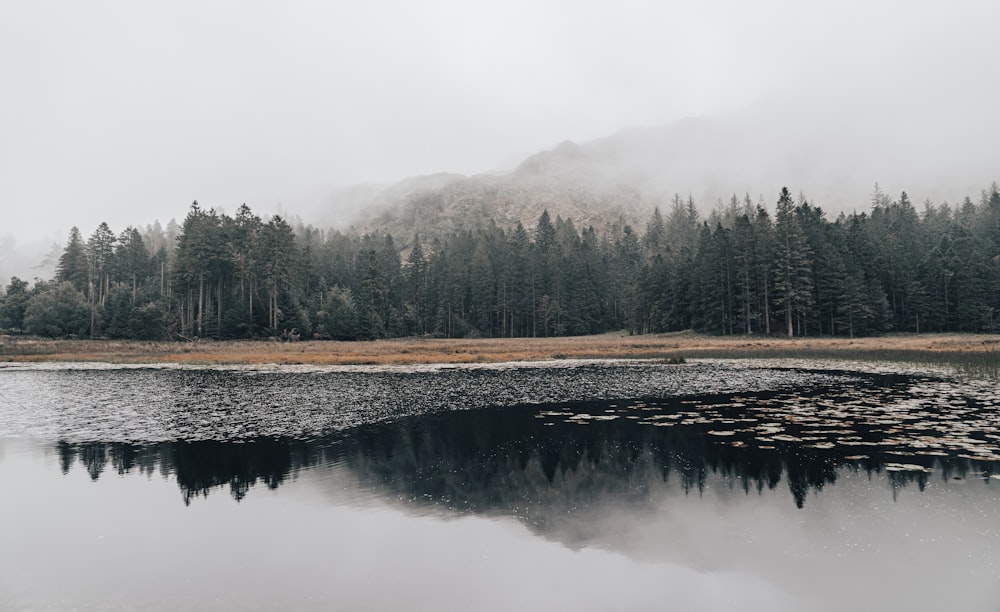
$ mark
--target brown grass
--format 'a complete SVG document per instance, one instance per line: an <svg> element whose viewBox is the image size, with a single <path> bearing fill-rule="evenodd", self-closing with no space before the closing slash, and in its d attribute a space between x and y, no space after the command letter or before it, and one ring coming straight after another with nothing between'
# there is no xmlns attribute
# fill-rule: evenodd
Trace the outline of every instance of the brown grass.
<svg viewBox="0 0 1000 612"><path fill-rule="evenodd" d="M803 339L705 336L691 333L630 336L621 333L579 337L536 339L480 339L470 340L413 338L360 342L311 341L286 343L266 341L141 342L102 340L55 340L15 337L0 337L0 362L85 361L120 363L247 364L313 364L320 365L466 363L585 358L679 358L707 357L726 358L809 357L879 359L908 358L926 361L957 355L976 354L993 357L1000 351L1000 335L927 334L923 335L897 335L857 339L807 338Z"/></svg>

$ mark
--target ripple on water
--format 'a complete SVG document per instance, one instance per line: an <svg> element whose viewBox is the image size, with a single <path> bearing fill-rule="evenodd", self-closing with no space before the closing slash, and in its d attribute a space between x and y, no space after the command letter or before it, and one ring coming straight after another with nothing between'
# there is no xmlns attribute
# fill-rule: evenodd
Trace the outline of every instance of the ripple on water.
<svg viewBox="0 0 1000 612"><path fill-rule="evenodd" d="M0 368L0 437L28 437L74 441L152 442L174 440L222 440L272 436L311 438L342 429L425 413L483 407L615 399L632 401L724 393L730 394L847 383L855 379L850 374L709 363L675 365L629 362L578 361L551 365L517 364L453 366L318 368L239 367L209 368L50 365Z"/></svg>
<svg viewBox="0 0 1000 612"><path fill-rule="evenodd" d="M682 366L618 361L571 361L548 365L530 364L451 366L315 368L307 367L148 368L100 366L0 367L0 437L31 437L45 440L143 442L186 440L239 440L267 437L310 439L357 426L435 412L525 404L562 404L538 412L545 422L590 426L618 420L659 427L685 427L718 444L768 449L776 445L799 445L813 452L872 453L910 459L901 466L953 455L983 461L1000 461L1000 413L996 409L996 389L940 377L773 367L765 363L696 362ZM565 409L568 402L604 402L586 409Z"/></svg>

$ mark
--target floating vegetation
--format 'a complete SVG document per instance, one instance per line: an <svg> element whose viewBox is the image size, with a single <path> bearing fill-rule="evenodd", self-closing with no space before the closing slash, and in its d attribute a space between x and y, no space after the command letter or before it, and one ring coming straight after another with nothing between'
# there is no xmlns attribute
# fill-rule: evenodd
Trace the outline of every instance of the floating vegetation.
<svg viewBox="0 0 1000 612"><path fill-rule="evenodd" d="M676 425L705 436L707 440L730 439L724 443L734 448L770 450L795 448L841 456L846 461L880 460L893 472L917 471L915 458L939 461L958 459L1000 466L1000 414L996 387L990 384L940 376L887 374L869 371L852 373L856 377L784 390L671 398L661 402L648 401L632 405L632 416L619 409L620 415L642 417L640 422L660 426ZM929 466L919 466L920 470L929 473Z"/></svg>
<svg viewBox="0 0 1000 612"><path fill-rule="evenodd" d="M366 367L268 366L206 368L47 364L0 368L0 437L134 442L176 440L226 440L268 436L314 438L330 432L417 415L500 406L549 404L547 419L573 416L557 405L568 402L608 401L594 412L614 411L613 415L655 414L663 411L657 402L670 398L689 398L722 392L731 394L850 382L857 379L844 372L815 372L758 367L736 367L706 363L671 366L640 362L566 360L543 365L537 363L447 366ZM687 399L691 408L684 417L693 423L708 416L699 413L697 400Z"/></svg>
<svg viewBox="0 0 1000 612"><path fill-rule="evenodd" d="M885 463L883 466L886 471L893 472L918 472L929 473L934 472L932 468L927 467L915 464L889 463Z"/></svg>

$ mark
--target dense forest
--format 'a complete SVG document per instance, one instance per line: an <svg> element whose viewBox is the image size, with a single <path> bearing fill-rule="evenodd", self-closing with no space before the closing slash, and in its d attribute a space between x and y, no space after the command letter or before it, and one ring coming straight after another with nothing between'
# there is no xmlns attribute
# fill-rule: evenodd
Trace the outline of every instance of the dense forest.
<svg viewBox="0 0 1000 612"><path fill-rule="evenodd" d="M87 239L74 227L59 259L55 278L33 283L13 277L0 298L0 330L52 337L100 337L150 340L207 338L366 339L421 335L449 337L507 337L581 335L623 329L635 334L693 329L714 334L867 335L891 331L1000 331L1000 191L995 183L975 202L968 198L958 207L927 202L919 212L904 192L895 200L876 187L867 211L829 219L822 209L783 188L774 207L735 196L703 218L692 200L675 197L662 213L658 208L640 229L622 222L601 228L577 228L572 220L541 214L533 228L495 226L433 237L346 233L290 224L277 215L265 222L244 204L233 217L192 204L182 225L127 228L117 235L103 222Z"/></svg>

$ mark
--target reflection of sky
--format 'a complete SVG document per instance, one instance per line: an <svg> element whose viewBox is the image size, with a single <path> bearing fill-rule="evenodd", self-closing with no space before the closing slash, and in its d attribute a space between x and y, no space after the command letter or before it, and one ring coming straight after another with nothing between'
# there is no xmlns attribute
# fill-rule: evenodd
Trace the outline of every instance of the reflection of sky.
<svg viewBox="0 0 1000 612"><path fill-rule="evenodd" d="M924 492L910 486L900 490L896 502L883 476L847 475L810 498L804 509L794 508L784 487L747 495L711 477L703 494L683 494L675 480L654 486L648 506L622 505L606 499L581 514L552 519L550 537L540 538L511 518L436 514L425 504L413 513L405 501L389 500L357 487L355 475L337 464L305 470L273 492L258 485L238 504L222 489L185 507L173 477L105 474L93 482L79 463L64 477L55 455L23 442L0 443L0 601L17 605L68 607L302 609L673 609L696 610L986 609L1000 598L997 487L980 481L943 482L933 479Z"/></svg>

